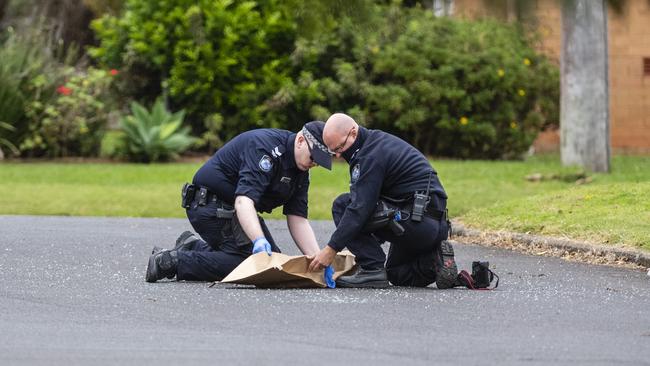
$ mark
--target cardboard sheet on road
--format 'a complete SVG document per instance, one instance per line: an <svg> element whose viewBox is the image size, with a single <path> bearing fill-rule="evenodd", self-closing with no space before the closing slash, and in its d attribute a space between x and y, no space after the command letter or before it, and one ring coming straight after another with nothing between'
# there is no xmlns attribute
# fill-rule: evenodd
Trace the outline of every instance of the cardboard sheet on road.
<svg viewBox="0 0 650 366"><path fill-rule="evenodd" d="M308 272L309 260L306 256L291 256L279 253L274 253L270 256L266 253L262 252L250 256L230 273L221 283L231 283L251 285L264 288L322 288L327 287L323 277L324 271ZM333 276L334 280L341 276L352 272L355 266L354 255L344 250L336 256L332 265L335 271Z"/></svg>

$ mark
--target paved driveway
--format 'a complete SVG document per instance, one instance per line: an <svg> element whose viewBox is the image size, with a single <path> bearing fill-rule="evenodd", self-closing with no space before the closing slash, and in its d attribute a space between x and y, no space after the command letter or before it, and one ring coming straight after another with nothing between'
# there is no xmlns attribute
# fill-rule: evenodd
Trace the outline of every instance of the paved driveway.
<svg viewBox="0 0 650 366"><path fill-rule="evenodd" d="M497 291L448 290L399 288L383 290L328 289L306 290L264 290L223 285L210 288L204 283L163 282L150 285L143 280L147 259L153 245L171 247L178 233L190 227L186 220L164 219L94 218L0 216L0 274L3 282L0 300L0 365L68 365L223 364L322 365L522 365L650 365L650 278L644 272L567 262L557 258L535 257L498 249L473 246L456 246L457 260L466 269L474 259L489 260L502 279ZM284 222L269 222L281 249L290 254L296 254ZM325 242L334 225L325 221L314 224L320 242Z"/></svg>

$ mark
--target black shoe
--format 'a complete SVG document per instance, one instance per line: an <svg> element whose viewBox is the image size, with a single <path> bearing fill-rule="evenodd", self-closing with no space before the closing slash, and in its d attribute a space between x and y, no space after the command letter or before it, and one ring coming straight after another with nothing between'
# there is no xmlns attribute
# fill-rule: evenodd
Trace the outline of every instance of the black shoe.
<svg viewBox="0 0 650 366"><path fill-rule="evenodd" d="M454 256L453 248L450 242L446 240L443 240L438 251L436 261L436 284L439 289L447 289L461 285L458 281L458 271Z"/></svg>
<svg viewBox="0 0 650 366"><path fill-rule="evenodd" d="M175 277L177 272L178 259L176 250L163 250L150 256L146 272L146 282L155 282L164 278L168 278L171 279Z"/></svg>
<svg viewBox="0 0 650 366"><path fill-rule="evenodd" d="M185 231L177 238L176 243L174 250L184 251L187 250L193 250L195 244L199 239L191 231Z"/></svg>
<svg viewBox="0 0 650 366"><path fill-rule="evenodd" d="M387 278L386 268L368 270L360 268L357 273L349 276L341 276L336 282L337 287L348 288L387 288L389 285Z"/></svg>

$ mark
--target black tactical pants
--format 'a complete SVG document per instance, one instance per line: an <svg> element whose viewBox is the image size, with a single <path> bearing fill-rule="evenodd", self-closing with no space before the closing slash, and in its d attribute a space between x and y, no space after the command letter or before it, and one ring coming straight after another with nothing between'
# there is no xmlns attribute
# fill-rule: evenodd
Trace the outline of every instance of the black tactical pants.
<svg viewBox="0 0 650 366"><path fill-rule="evenodd" d="M393 233L388 227L380 229L373 233L361 233L346 246L356 257L356 261L362 268L371 269L386 268L389 281L396 286L409 286L424 287L436 281L436 267L439 263L440 242L448 238L448 225L445 218L437 220L425 215L420 222L415 222L408 219L399 222L405 229L403 235L399 236ZM339 224L346 207L350 204L350 196L348 192L339 196L333 203L332 212L335 225ZM446 200L433 197L440 202L436 202L437 210L444 211L446 207ZM385 241L390 242L390 248L387 257L380 245Z"/></svg>
<svg viewBox="0 0 650 366"><path fill-rule="evenodd" d="M217 218L217 211L224 205L218 201L211 200L203 206L199 205L197 198L186 211L187 216L196 233L203 239L195 243L190 250L178 252L177 280L204 281L214 281L222 279L226 276L252 253L252 243L243 232L235 215L232 219ZM274 252L280 252L271 235L263 219L259 217L260 223L265 236L270 243Z"/></svg>

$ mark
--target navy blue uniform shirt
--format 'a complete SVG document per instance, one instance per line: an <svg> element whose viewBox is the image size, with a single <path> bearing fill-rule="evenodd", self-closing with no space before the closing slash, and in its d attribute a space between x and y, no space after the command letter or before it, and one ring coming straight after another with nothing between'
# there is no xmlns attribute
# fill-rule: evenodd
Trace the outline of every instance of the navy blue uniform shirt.
<svg viewBox="0 0 650 366"><path fill-rule="evenodd" d="M289 131L276 129L257 129L240 134L228 142L220 149L198 170L193 179L194 184L206 187L226 203L233 204L236 196L242 195L253 199L257 212L270 212L275 208L283 205L283 214L288 215L295 215L307 218L308 213L307 202L309 183L309 173L297 168L294 156L294 143L296 134Z"/></svg>
<svg viewBox="0 0 650 366"><path fill-rule="evenodd" d="M355 237L359 234L374 210L377 202L382 195L395 199L411 199L416 191L426 191L428 182L431 174L430 194L436 194L442 198L448 198L437 176L437 172L433 169L424 155L408 143L395 136L379 130L370 130L359 126L359 133L355 143L342 154L343 158L350 164L350 193L351 203L346 209L336 230L332 235L328 245L337 251L341 250Z"/></svg>

